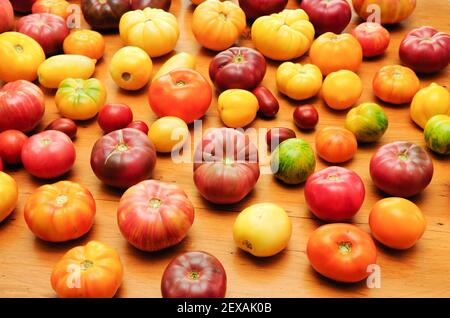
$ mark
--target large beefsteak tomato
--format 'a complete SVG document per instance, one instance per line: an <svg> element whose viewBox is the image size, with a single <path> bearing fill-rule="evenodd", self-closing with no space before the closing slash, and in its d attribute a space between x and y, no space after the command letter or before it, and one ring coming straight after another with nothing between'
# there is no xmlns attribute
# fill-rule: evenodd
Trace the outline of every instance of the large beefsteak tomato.
<svg viewBox="0 0 450 318"><path fill-rule="evenodd" d="M340 33L345 29L351 20L352 12L350 4L345 0L303 0L300 7L307 13L311 22L314 26L316 34L320 35L327 32Z"/></svg>
<svg viewBox="0 0 450 318"><path fill-rule="evenodd" d="M416 6L416 0L352 0L353 6L356 12L361 18L370 22L375 22L383 24L393 24L398 23L404 20L410 16L414 10Z"/></svg>
<svg viewBox="0 0 450 318"><path fill-rule="evenodd" d="M283 62L278 68L276 74L276 82L278 90L289 97L296 100L302 100L310 98L318 94L322 86L322 74L320 70L316 65L310 64L302 64L290 62Z"/></svg>

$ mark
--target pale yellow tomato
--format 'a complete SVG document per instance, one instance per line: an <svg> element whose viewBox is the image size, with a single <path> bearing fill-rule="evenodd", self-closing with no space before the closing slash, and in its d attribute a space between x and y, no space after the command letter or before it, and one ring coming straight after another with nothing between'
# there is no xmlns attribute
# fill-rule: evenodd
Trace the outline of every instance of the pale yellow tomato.
<svg viewBox="0 0 450 318"><path fill-rule="evenodd" d="M333 109L340 110L347 109L356 103L362 94L363 88L362 82L359 76L353 72L348 70L342 70L330 73L325 79L322 86L322 96L329 107Z"/></svg>
<svg viewBox="0 0 450 318"><path fill-rule="evenodd" d="M12 177L5 173L0 171L0 198L1 196L0 203L0 223L15 209L17 203L18 197L18 187L16 181Z"/></svg>
<svg viewBox="0 0 450 318"><path fill-rule="evenodd" d="M241 89L230 89L220 93L218 100L218 109L221 119L226 126L233 128L237 128L244 127L251 123L255 119L259 106L257 98L249 91Z"/></svg>
<svg viewBox="0 0 450 318"><path fill-rule="evenodd" d="M169 116L165 116L167 117L162 117L155 121L151 126L149 130L148 136L155 146L157 151L163 153L168 153L180 149L185 143L188 139L189 135L189 131L186 123L181 119L177 117Z"/></svg>
<svg viewBox="0 0 450 318"><path fill-rule="evenodd" d="M319 92L322 85L322 74L319 68L312 64L303 64L288 62L283 62L278 68L276 74L276 81L278 90L292 99L301 100L307 99L313 97Z"/></svg>

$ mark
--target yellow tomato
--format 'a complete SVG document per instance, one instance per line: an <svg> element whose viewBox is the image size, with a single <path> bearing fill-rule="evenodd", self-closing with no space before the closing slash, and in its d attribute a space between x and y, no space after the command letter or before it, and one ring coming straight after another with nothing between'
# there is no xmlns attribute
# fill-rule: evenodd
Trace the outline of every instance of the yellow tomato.
<svg viewBox="0 0 450 318"><path fill-rule="evenodd" d="M30 81L34 81L37 77L37 71L39 66L45 59L45 55L41 46L32 38L24 34L16 32L6 32L1 34L0 35L0 80L7 82L15 81L21 79Z"/></svg>
<svg viewBox="0 0 450 318"><path fill-rule="evenodd" d="M289 62L284 62L278 67L276 74L276 81L278 90L289 97L296 100L302 100L310 98L314 96L319 92L322 85L322 75L320 69L316 66L312 64L305 64L305 65Z"/></svg>
<svg viewBox="0 0 450 318"><path fill-rule="evenodd" d="M143 10L136 10L127 12L121 17L119 25L120 36L125 44L125 45L136 46L145 50L150 57L157 57L168 53L173 50L177 42L179 35L179 27L176 17L172 14L161 9L146 8Z"/></svg>
<svg viewBox="0 0 450 318"><path fill-rule="evenodd" d="M0 191L1 195L0 206L0 223L8 216L9 216L16 206L18 198L18 187L16 181L12 177L5 173L0 171Z"/></svg>
<svg viewBox="0 0 450 318"><path fill-rule="evenodd" d="M211 50L222 51L232 46L242 33L246 26L246 19L245 14L239 6L229 1L221 2L217 0L209 0L200 4L194 11L192 18L192 30L197 41L203 46Z"/></svg>
<svg viewBox="0 0 450 318"><path fill-rule="evenodd" d="M105 49L105 43L102 35L98 32L91 30L86 29L82 30L76 30L69 34L65 39L63 43L64 54L77 54L86 56L96 60L101 59L104 53Z"/></svg>
<svg viewBox="0 0 450 318"><path fill-rule="evenodd" d="M181 148L187 140L189 135L189 131L186 123L181 119L177 117L169 116L165 116L167 117L162 117L155 121L151 126L149 130L148 136L155 146L155 147L158 152L165 153L175 151Z"/></svg>
<svg viewBox="0 0 450 318"><path fill-rule="evenodd" d="M348 70L341 70L329 74L324 80L322 88L322 95L327 105L332 109L341 110L349 108L357 102L361 95L363 90L362 82L359 76L353 72Z"/></svg>
<svg viewBox="0 0 450 318"><path fill-rule="evenodd" d="M111 76L115 82L120 88L128 90L138 90L145 86L150 81L152 70L152 63L151 59L145 51L138 47L128 46L120 49L114 54L109 65L109 69Z"/></svg>
<svg viewBox="0 0 450 318"><path fill-rule="evenodd" d="M413 121L422 128L424 128L428 120L432 117L439 114L450 115L450 93L446 88L435 83L433 83L417 92L412 101L410 110L410 114Z"/></svg>
<svg viewBox="0 0 450 318"><path fill-rule="evenodd" d="M282 12L260 17L253 23L251 31L253 44L262 54L271 59L284 61L293 59L301 56L308 51L314 39L314 27L309 21L308 15L301 9L285 9Z"/></svg>
<svg viewBox="0 0 450 318"><path fill-rule="evenodd" d="M161 67L153 78L152 80L158 78L163 75L168 73L173 70L182 68L195 69L196 63L195 57L191 54L183 52L176 54L167 60Z"/></svg>
<svg viewBox="0 0 450 318"><path fill-rule="evenodd" d="M237 217L233 227L233 235L236 245L240 248L258 257L267 257L275 255L284 249L287 245L291 237L292 225L291 221L283 208L273 203L262 203L255 204L243 210Z"/></svg>
<svg viewBox="0 0 450 318"><path fill-rule="evenodd" d="M218 100L218 109L221 119L226 126L236 128L244 127L251 123L255 119L259 106L256 96L247 90L239 89L230 89L220 93Z"/></svg>

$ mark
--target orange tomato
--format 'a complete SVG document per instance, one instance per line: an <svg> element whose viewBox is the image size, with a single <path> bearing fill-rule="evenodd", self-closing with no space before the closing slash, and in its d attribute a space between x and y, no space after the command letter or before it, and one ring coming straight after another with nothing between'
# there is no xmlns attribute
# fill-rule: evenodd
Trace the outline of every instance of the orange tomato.
<svg viewBox="0 0 450 318"><path fill-rule="evenodd" d="M330 163L340 163L348 161L353 157L357 150L357 141L353 133L345 128L337 127L325 127L318 131L315 139L317 152L320 157Z"/></svg>
<svg viewBox="0 0 450 318"><path fill-rule="evenodd" d="M38 0L33 4L32 9L32 13L48 13L57 15L65 19L71 14L70 10L68 10L70 3L64 0Z"/></svg>
<svg viewBox="0 0 450 318"><path fill-rule="evenodd" d="M70 33L65 39L63 43L64 54L73 54L82 55L98 60L104 55L105 47L105 42L102 35L98 32L91 30L86 29L82 30L76 30Z"/></svg>
<svg viewBox="0 0 450 318"><path fill-rule="evenodd" d="M84 246L78 246L69 250L55 266L51 275L51 285L60 298L110 298L114 296L121 284L123 279L123 267L118 253L113 249L97 241L91 241Z"/></svg>
<svg viewBox="0 0 450 318"><path fill-rule="evenodd" d="M317 65L321 70L324 76L329 74L329 73L344 69L356 72L361 64L363 58L361 45L353 35L347 33L343 34L335 34L331 32L327 32L318 37L312 44L309 55L313 64Z"/></svg>
<svg viewBox="0 0 450 318"><path fill-rule="evenodd" d="M414 71L407 67L399 65L389 65L381 68L376 74L372 82L374 94L383 101L394 104L402 104L411 102L414 96L418 91L420 87L420 82Z"/></svg>
<svg viewBox="0 0 450 318"><path fill-rule="evenodd" d="M79 238L88 232L93 224L96 211L96 206L94 198L87 188L77 183L69 181L61 181L56 183L44 185L36 189L34 193L29 197L25 204L24 211L25 221L32 232L38 237L43 240L53 242L61 242Z"/></svg>
<svg viewBox="0 0 450 318"><path fill-rule="evenodd" d="M359 76L353 72L348 70L342 70L330 73L324 80L322 88L322 95L327 105L332 109L341 110L349 108L357 102L361 95L363 90L363 85Z"/></svg>
<svg viewBox="0 0 450 318"><path fill-rule="evenodd" d="M372 233L376 240L391 248L398 249L407 249L413 246L422 236L426 228L427 223L419 207L407 199L395 197L390 197L378 201L372 209L369 216L369 223Z"/></svg>

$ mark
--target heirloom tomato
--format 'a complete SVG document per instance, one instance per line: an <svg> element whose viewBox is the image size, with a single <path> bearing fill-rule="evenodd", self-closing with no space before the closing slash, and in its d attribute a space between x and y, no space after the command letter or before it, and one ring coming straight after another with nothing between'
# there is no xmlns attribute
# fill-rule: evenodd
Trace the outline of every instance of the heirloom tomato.
<svg viewBox="0 0 450 318"><path fill-rule="evenodd" d="M350 110L347 114L345 124L345 128L351 131L355 135L357 140L361 142L374 142L380 139L383 135L388 127L388 119L383 109L378 104L372 103L364 103Z"/></svg>
<svg viewBox="0 0 450 318"><path fill-rule="evenodd" d="M166 11L169 11L171 4L172 0L131 0L131 10L135 10L139 9L142 10L148 7L149 8L153 8L162 9Z"/></svg>
<svg viewBox="0 0 450 318"><path fill-rule="evenodd" d="M33 5L31 10L32 10L33 15L35 13L48 13L56 15L61 17L65 20L68 18L71 13L69 8L70 4L70 3L64 0L37 0Z"/></svg>
<svg viewBox="0 0 450 318"><path fill-rule="evenodd" d="M130 0L81 0L81 9L84 17L88 24L94 29L102 30L109 29L116 29L122 16L131 9L131 5Z"/></svg>
<svg viewBox="0 0 450 318"><path fill-rule="evenodd" d="M92 149L90 162L93 171L98 178L103 182L108 185L120 188L127 188L143 180L150 178L156 163L156 156L155 147L145 134L136 129L126 128L125 129L113 131L97 140Z"/></svg>
<svg viewBox="0 0 450 318"><path fill-rule="evenodd" d="M220 93L217 104L219 114L222 121L227 127L238 128L247 126L255 119L259 106L258 100L254 94L246 90L240 89L230 89Z"/></svg>
<svg viewBox="0 0 450 318"><path fill-rule="evenodd" d="M301 106L296 107L293 113L293 117L295 125L299 128L302 129L307 130L314 129L317 124L319 120L319 115L315 107L311 105L306 104Z"/></svg>
<svg viewBox="0 0 450 318"><path fill-rule="evenodd" d="M21 163L21 153L23 146L28 139L26 135L20 131L16 130L6 130L0 133L0 158L7 164L12 165L16 165Z"/></svg>
<svg viewBox="0 0 450 318"><path fill-rule="evenodd" d="M424 128L428 120L433 116L441 114L446 115L450 115L450 94L447 88L439 85L435 83L433 83L428 86L418 91L414 97L411 103L410 112L411 117L414 122L422 128Z"/></svg>
<svg viewBox="0 0 450 318"><path fill-rule="evenodd" d="M164 271L161 282L161 290L163 298L225 298L227 279L225 270L219 260L211 254L199 251L200 252L186 252L177 256L169 263Z"/></svg>
<svg viewBox="0 0 450 318"><path fill-rule="evenodd" d="M258 114L265 118L271 118L275 117L279 110L279 102L270 90L264 86L259 86L252 91L258 101Z"/></svg>
<svg viewBox="0 0 450 318"><path fill-rule="evenodd" d="M324 127L318 131L315 138L316 146L316 150L319 156L326 161L332 163L342 163L352 159L357 150L357 141L353 133L345 128L337 127Z"/></svg>
<svg viewBox="0 0 450 318"><path fill-rule="evenodd" d="M29 13L31 10L32 6L36 0L10 0L11 3L14 9L14 11L16 11L23 14L24 13Z"/></svg>
<svg viewBox="0 0 450 318"><path fill-rule="evenodd" d="M350 4L345 0L302 0L300 8L303 9L308 15L310 20L314 26L315 31L317 35L320 35L327 32L341 33L347 26L351 20L352 12Z"/></svg>
<svg viewBox="0 0 450 318"><path fill-rule="evenodd" d="M341 223L322 225L314 231L309 238L306 250L308 258L313 268L322 275L328 278L339 282L350 283L358 282L368 277L371 272L368 266L376 264L377 254L376 247L370 235L365 232L354 225Z"/></svg>
<svg viewBox="0 0 450 318"><path fill-rule="evenodd" d="M158 57L166 54L173 50L177 42L179 35L179 27L176 17L172 14L161 9L146 8L143 10L136 10L125 13L120 20L119 28L121 37L125 45L134 46L141 48L151 57Z"/></svg>
<svg viewBox="0 0 450 318"><path fill-rule="evenodd" d="M106 90L103 84L99 80L92 78L87 80L68 78L61 82L55 96L55 103L60 113L65 117L75 120L86 120L94 117L98 112L106 99Z"/></svg>
<svg viewBox="0 0 450 318"><path fill-rule="evenodd" d="M209 0L200 4L194 11L192 18L192 30L196 39L202 46L211 50L220 51L227 49L235 43L246 27L246 16L242 9L237 5L229 1L221 2L217 0Z"/></svg>
<svg viewBox="0 0 450 318"><path fill-rule="evenodd" d="M260 17L252 24L251 33L253 44L257 50L270 59L283 61L295 59L306 53L310 47L314 39L314 28L307 15L302 9L285 9L282 12Z"/></svg>
<svg viewBox="0 0 450 318"><path fill-rule="evenodd" d="M55 130L60 131L66 134L69 138L73 139L76 137L77 131L77 127L76 123L72 120L68 118L59 118L54 120L44 129L47 130Z"/></svg>
<svg viewBox="0 0 450 318"><path fill-rule="evenodd" d="M191 202L183 190L175 184L166 183L155 180L145 180L129 188L122 196L119 203L117 215L118 225L121 232L127 241L137 248L144 251L157 251L177 244L183 240L193 223L194 219L194 208Z"/></svg>
<svg viewBox="0 0 450 318"><path fill-rule="evenodd" d="M164 63L159 69L155 75L152 80L154 80L172 71L177 69L184 68L195 70L196 64L196 59L194 55L185 52L181 52L174 55L164 62Z"/></svg>
<svg viewBox="0 0 450 318"><path fill-rule="evenodd" d="M233 237L237 246L243 250L257 257L269 257L277 254L286 248L291 237L292 229L292 223L287 213L281 206L271 203L258 203L250 206L244 209L237 217L233 226Z"/></svg>
<svg viewBox="0 0 450 318"><path fill-rule="evenodd" d="M101 129L106 133L116 130L120 129L125 128L131 123L133 118L133 114L131 109L128 105L124 104L116 103L108 103L103 106L100 110L98 116L97 121Z"/></svg>
<svg viewBox="0 0 450 318"><path fill-rule="evenodd" d="M325 79L322 86L322 95L327 105L331 108L337 110L341 110L346 109L352 106L357 102L361 95L363 90L363 85L359 76L353 72L348 70L340 70L329 74Z"/></svg>
<svg viewBox="0 0 450 318"><path fill-rule="evenodd" d="M105 48L105 42L102 35L98 32L91 30L85 29L83 30L76 30L70 33L65 39L63 43L63 49L65 54L70 54L81 55L86 56L92 59L98 60L102 58L104 54Z"/></svg>
<svg viewBox="0 0 450 318"><path fill-rule="evenodd" d="M148 133L148 136L155 146L157 152L166 153L172 152L177 150L183 146L186 142L188 140L189 134L188 126L186 124L183 120L177 117L169 116L158 118L151 126Z"/></svg>
<svg viewBox="0 0 450 318"><path fill-rule="evenodd" d="M365 188L362 180L356 172L342 167L332 166L314 173L308 178L305 185L304 194L307 205L314 215L323 221L330 222L339 222L351 219L359 210L364 200L365 194Z"/></svg>
<svg viewBox="0 0 450 318"><path fill-rule="evenodd" d="M446 155L450 154L450 116L444 115L436 115L431 118L427 123L425 127L424 134L425 140L428 147L432 150L437 153Z"/></svg>
<svg viewBox="0 0 450 318"><path fill-rule="evenodd" d="M140 120L134 120L136 121L132 121L127 127L127 128L131 128L136 129L144 133L144 134L148 134L149 130L149 129L148 125L144 122Z"/></svg>
<svg viewBox="0 0 450 318"><path fill-rule="evenodd" d="M269 15L273 13L281 12L286 6L289 0L269 0L271 1L263 0L239 0L239 5L243 10L245 14L247 19L253 19L257 18L261 16Z"/></svg>
<svg viewBox="0 0 450 318"><path fill-rule="evenodd" d="M398 249L407 249L413 246L422 236L425 231L427 223L419 207L412 202L403 198L392 197L383 199L377 202L370 212L369 219L369 223L372 234L376 240L391 248Z"/></svg>
<svg viewBox="0 0 450 318"><path fill-rule="evenodd" d="M384 145L375 152L370 161L370 173L372 180L377 187L384 192L393 196L404 197L409 197L417 194L426 188L432 179L433 173L433 163L426 151L419 146L410 142L399 141Z"/></svg>
<svg viewBox="0 0 450 318"><path fill-rule="evenodd" d="M34 81L37 77L37 71L39 66L45 59L45 55L41 45L32 38L27 35L17 32L5 32L0 35L0 61L8 61L8 63L0 62L0 80L7 82L10 82L22 79L29 81Z"/></svg>
<svg viewBox="0 0 450 318"><path fill-rule="evenodd" d="M4 32L12 30L14 26L14 13L13 8L9 0L1 0L0 3L0 34Z"/></svg>
<svg viewBox="0 0 450 318"><path fill-rule="evenodd" d="M77 183L69 181L61 181L56 183L44 185L36 189L27 200L24 207L24 214L25 220L30 230L40 239L51 242L63 242L79 238L88 232L93 224L96 211L96 206L94 198L87 188Z"/></svg>
<svg viewBox="0 0 450 318"><path fill-rule="evenodd" d="M296 136L295 132L291 129L283 127L276 127L268 130L266 134L266 142L268 146L270 151L271 151L275 150L278 145L284 141L291 138L296 138Z"/></svg>
<svg viewBox="0 0 450 318"><path fill-rule="evenodd" d="M381 68L375 75L372 85L375 96L386 102L393 104L402 104L410 102L419 89L420 87L420 82L413 70L399 65L389 65Z"/></svg>
<svg viewBox="0 0 450 318"><path fill-rule="evenodd" d="M123 267L118 253L113 249L97 241L91 241L83 246L78 246L71 249L62 257L54 267L51 276L51 285L59 297L66 298L112 298L116 293L122 282L123 276Z"/></svg>
<svg viewBox="0 0 450 318"><path fill-rule="evenodd" d="M0 223L10 215L15 208L18 200L18 187L16 181L10 176L4 172L0 171L0 192L2 196L2 200L0 200Z"/></svg>
<svg viewBox="0 0 450 318"><path fill-rule="evenodd" d="M3 167L3 162L0 156L0 171L3 171L4 165Z"/></svg>
<svg viewBox="0 0 450 318"><path fill-rule="evenodd" d="M351 33L358 41L361 45L364 57L374 57L380 55L384 53L388 47L390 42L390 35L388 31L381 24L373 22L365 22L358 25Z"/></svg>
<svg viewBox="0 0 450 318"><path fill-rule="evenodd" d="M310 64L301 64L289 62L283 62L278 68L276 74L276 82L278 90L289 97L296 100L302 100L310 98L317 94L322 86L322 74L320 70L316 65Z"/></svg>
<svg viewBox="0 0 450 318"><path fill-rule="evenodd" d="M16 129L26 133L32 131L39 123L45 112L44 95L40 88L34 84L25 80L18 80L8 83L0 88L0 132L9 129Z"/></svg>
<svg viewBox="0 0 450 318"><path fill-rule="evenodd" d="M258 149L250 140L248 136L237 130L229 128L218 128L211 130L204 135L200 144L197 145L194 156L194 182L201 195L206 199L211 202L219 204L225 204L236 203L242 200L254 187L260 175L258 153Z"/></svg>
<svg viewBox="0 0 450 318"><path fill-rule="evenodd" d="M414 10L416 6L416 0L351 0L356 13L364 20L381 19L380 21L375 21L383 24L394 24L400 22L404 20L411 15ZM373 20L368 22L374 22Z"/></svg>

